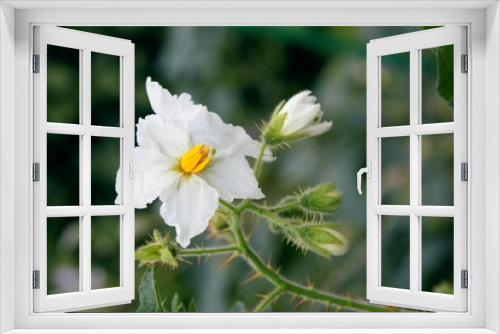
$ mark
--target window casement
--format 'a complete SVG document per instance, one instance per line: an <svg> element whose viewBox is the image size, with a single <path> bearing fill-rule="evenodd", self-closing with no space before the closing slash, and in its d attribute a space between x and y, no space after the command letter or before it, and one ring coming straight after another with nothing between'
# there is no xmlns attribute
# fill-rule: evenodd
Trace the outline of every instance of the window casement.
<svg viewBox="0 0 500 334"><path fill-rule="evenodd" d="M34 266L33 270L34 286L34 312L63 311L70 311L131 302L134 297L134 242L133 153L135 133L134 116L134 46L130 41L55 27L37 26L34 30L33 80L34 84L34 221ZM48 276L47 239L47 228L59 228L57 221L60 217L70 219L78 225L78 251L79 255L78 282L74 282L75 289L64 293L50 292L48 286ZM47 77L55 73L48 73L47 59L49 48L63 48L73 50L79 69L79 78L75 78L79 91L79 99L74 110L65 110L77 124L58 122L54 122L48 115L53 104L47 104ZM115 126L103 126L92 119L91 86L91 62L93 54L104 54L119 58L119 72L120 84L118 97L119 113ZM96 289L92 281L92 247L91 240L93 228L99 229L98 224L109 224L108 220L98 218L115 216L119 241L119 258L120 282L114 287ZM79 178L77 201L73 203L49 201L47 195L56 190L47 183L48 176L51 172L47 157L56 155L55 148L48 145L48 136L55 137L59 140L76 143L73 149L79 153L79 162L73 178ZM93 141L111 138L117 143L114 147L119 158L119 171L117 175L122 187L122 198L105 205L96 205L92 199L93 185L91 173L99 168L99 161L91 161ZM69 163L61 159L54 162L63 165Z"/></svg>
<svg viewBox="0 0 500 334"><path fill-rule="evenodd" d="M463 174L467 165L467 135L466 112L467 108L466 39L466 27L452 26L426 30L372 41L367 46L367 161L368 165L367 192L367 298L374 303L426 310L451 311L467 311L467 294L465 278L467 267L467 180ZM444 224L453 224L450 249L453 254L452 276L453 285L451 294L436 293L424 288L423 277L424 252L428 253L421 233L432 221ZM449 90L452 109L447 119L437 119L432 105L426 103L422 88L424 82L421 69L424 51L452 53L452 64L441 61L440 75L444 75L445 65L449 67L450 81L454 84ZM384 275L384 264L392 255L383 251L384 239L384 224L392 220L409 240L409 262L395 265L407 266L408 282L393 284ZM449 175L454 175L451 182L452 191L431 190L440 194L437 198L427 191L433 178L440 177L432 168L433 164L425 163L424 158L426 147L434 145L446 136L450 145L439 145L438 155L450 155L450 165L446 167ZM383 97L385 89L393 89L395 85L405 85L409 90L408 98L401 96L401 113L405 115L401 124L390 124L385 121ZM388 88L383 85L385 60L395 55L406 56L407 66L409 70L409 83L394 83ZM395 164L401 175L396 190L385 184L389 180L386 175ZM427 177L424 183L423 173ZM396 252L406 252L400 249Z"/></svg>

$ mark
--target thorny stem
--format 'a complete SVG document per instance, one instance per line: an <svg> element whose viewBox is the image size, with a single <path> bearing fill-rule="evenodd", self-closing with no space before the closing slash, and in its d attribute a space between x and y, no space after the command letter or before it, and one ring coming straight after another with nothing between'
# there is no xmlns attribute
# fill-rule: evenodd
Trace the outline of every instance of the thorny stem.
<svg viewBox="0 0 500 334"><path fill-rule="evenodd" d="M269 294L264 297L261 302L259 302L252 311L253 312L261 312L265 310L267 306L271 304L274 300L278 298L279 296L283 291L281 288L277 287L276 288L269 293Z"/></svg>
<svg viewBox="0 0 500 334"><path fill-rule="evenodd" d="M284 292L292 293L303 297L309 299L322 302L326 304L332 304L359 311L378 312L389 312L388 308L357 301L341 296L324 292L317 290L313 287L308 287L289 280L283 277L273 269L266 266L251 248L247 242L243 233L239 225L239 218L233 217L231 220L234 233L244 255L245 261L265 278L278 288Z"/></svg>
<svg viewBox="0 0 500 334"><path fill-rule="evenodd" d="M250 203L245 207L248 209L262 216L279 225L289 229L292 230L296 230L296 227L284 219L277 215L271 212L270 212L266 209L256 205Z"/></svg>
<svg viewBox="0 0 500 334"><path fill-rule="evenodd" d="M239 206L235 206L223 200L219 202L233 213L228 220L231 224L233 232L237 240L238 246L228 246L233 251L239 251L248 265L258 272L276 287L254 308L254 312L262 311L282 293L290 293L328 305L332 304L358 311L379 312L390 312L388 308L353 300L349 298L317 290L313 287L305 286L289 280L282 276L272 268L268 267L251 248L239 224L241 213L248 209L260 215L277 224L295 231L296 227L274 213L295 207L300 204L295 202L282 206L271 208L265 208L255 205L249 200L243 201ZM261 168L263 156L267 145L263 142L254 170L255 176L258 177Z"/></svg>
<svg viewBox="0 0 500 334"><path fill-rule="evenodd" d="M204 256L216 255L237 252L241 252L240 246L236 245L231 245L227 246L210 248L201 248L179 249L176 255L185 257Z"/></svg>

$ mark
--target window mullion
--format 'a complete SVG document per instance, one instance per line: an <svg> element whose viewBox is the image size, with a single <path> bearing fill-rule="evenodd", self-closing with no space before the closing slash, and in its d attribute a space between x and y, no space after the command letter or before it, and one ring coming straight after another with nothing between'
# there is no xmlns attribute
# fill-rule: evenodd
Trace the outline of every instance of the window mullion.
<svg viewBox="0 0 500 334"><path fill-rule="evenodd" d="M410 217L410 290L413 294L419 290L420 280L420 247L419 243L420 227L420 217L413 212L414 208L419 205L420 184L419 138L419 137L413 130L418 125L419 109L419 56L417 48L410 51L410 126L412 130L410 134L410 206L411 210Z"/></svg>
<svg viewBox="0 0 500 334"><path fill-rule="evenodd" d="M82 260L80 270L82 274L83 292L90 293L91 289L91 219L90 212L86 212L81 219L83 225L81 231L81 252ZM91 63L91 53L89 49L83 49L82 55L81 78L82 87L80 93L82 126L89 127L91 124L91 79L90 75ZM82 136L81 158L82 178L81 182L82 200L82 205L90 209L91 203L91 136L88 132Z"/></svg>

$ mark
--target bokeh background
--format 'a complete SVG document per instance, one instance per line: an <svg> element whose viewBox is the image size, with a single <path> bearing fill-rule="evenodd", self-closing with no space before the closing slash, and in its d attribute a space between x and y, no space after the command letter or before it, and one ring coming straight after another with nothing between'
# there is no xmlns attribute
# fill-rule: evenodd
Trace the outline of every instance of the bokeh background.
<svg viewBox="0 0 500 334"><path fill-rule="evenodd" d="M323 136L294 143L292 148L279 152L276 162L264 166L261 185L270 204L294 191L327 181L336 182L344 197L340 211L332 217L351 242L351 248L346 255L327 260L311 253L306 255L283 242L282 237L271 232L266 223L258 224L250 243L265 258L271 257L274 264L282 267L281 274L299 282L314 281L317 288L358 299L366 299L366 197L356 191L356 172L366 165L366 45L370 40L421 30L423 27L69 27L74 29L131 40L135 45L135 120L152 113L145 90L145 78L150 76L175 94L190 93L195 102L203 104L221 116L225 122L243 126L252 137L259 138L258 125L267 118L278 103L305 89L310 89L318 98L324 112L324 119L333 121L333 129ZM157 277L161 297L170 300L176 292L187 305L193 297L199 312L226 312L250 308L272 287L262 279L243 284L251 270L239 259L224 267L225 257L212 257L205 261L182 264L175 270L162 269ZM79 70L78 51L49 46L48 71L48 121L78 123L78 82ZM49 293L78 291L78 218L50 218L48 222L48 259ZM78 205L78 189L79 140L77 136L48 135L48 205ZM424 275L423 290L452 293L453 247L453 221L427 217L423 230ZM429 166L423 173L423 197L431 201L444 201L439 205L452 205L453 135L441 135L423 139L423 159ZM119 286L119 217L93 217L92 222L92 288ZM119 122L119 63L117 57L92 54L92 124L117 126ZM409 58L402 54L382 59L382 84L383 126L408 124L409 74ZM409 281L409 226L407 217L383 217L383 285L406 288ZM92 138L92 204L113 204L115 174L119 164L119 140L111 138ZM409 193L409 158L407 138L389 138L383 145L383 191L386 204L407 200ZM424 50L422 58L422 93L431 122L453 121L453 109L436 93L437 63L432 50ZM154 229L174 232L165 225L159 214L160 203L156 201L145 210L136 210L136 246L142 246ZM307 304L295 308L297 302L286 296L273 305L273 311L324 311L324 306ZM135 312L138 306L138 291L132 304L90 310L94 312ZM204 234L192 240L194 245L211 245L218 242ZM136 287L140 282L144 268L136 268Z"/></svg>

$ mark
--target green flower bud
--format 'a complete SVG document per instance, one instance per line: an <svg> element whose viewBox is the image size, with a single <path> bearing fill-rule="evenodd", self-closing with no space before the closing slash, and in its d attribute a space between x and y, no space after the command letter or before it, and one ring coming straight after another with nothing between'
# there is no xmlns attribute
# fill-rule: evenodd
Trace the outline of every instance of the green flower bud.
<svg viewBox="0 0 500 334"><path fill-rule="evenodd" d="M162 237L160 232L157 230L153 230L153 240L148 241L147 244L138 248L135 253L135 259L139 262L139 266L159 264L168 266L174 268L178 268L178 263L175 257L175 247L168 233L165 237Z"/></svg>
<svg viewBox="0 0 500 334"><path fill-rule="evenodd" d="M347 238L335 229L333 224L323 223L325 224L315 224L302 226L298 231L298 235L300 238L302 243L308 247L312 251L320 255L327 257L344 255L349 250L349 242Z"/></svg>
<svg viewBox="0 0 500 334"><path fill-rule="evenodd" d="M338 208L342 200L342 193L337 189L335 184L331 183L323 183L315 187L306 191L302 194L301 201L301 206L305 209L312 212L330 213L334 213Z"/></svg>
<svg viewBox="0 0 500 334"><path fill-rule="evenodd" d="M269 122L264 128L262 136L265 143L270 146L278 146L282 144L286 141L284 137L281 132L285 122L287 115L285 114L280 114L279 112L286 101L282 101L275 109Z"/></svg>

